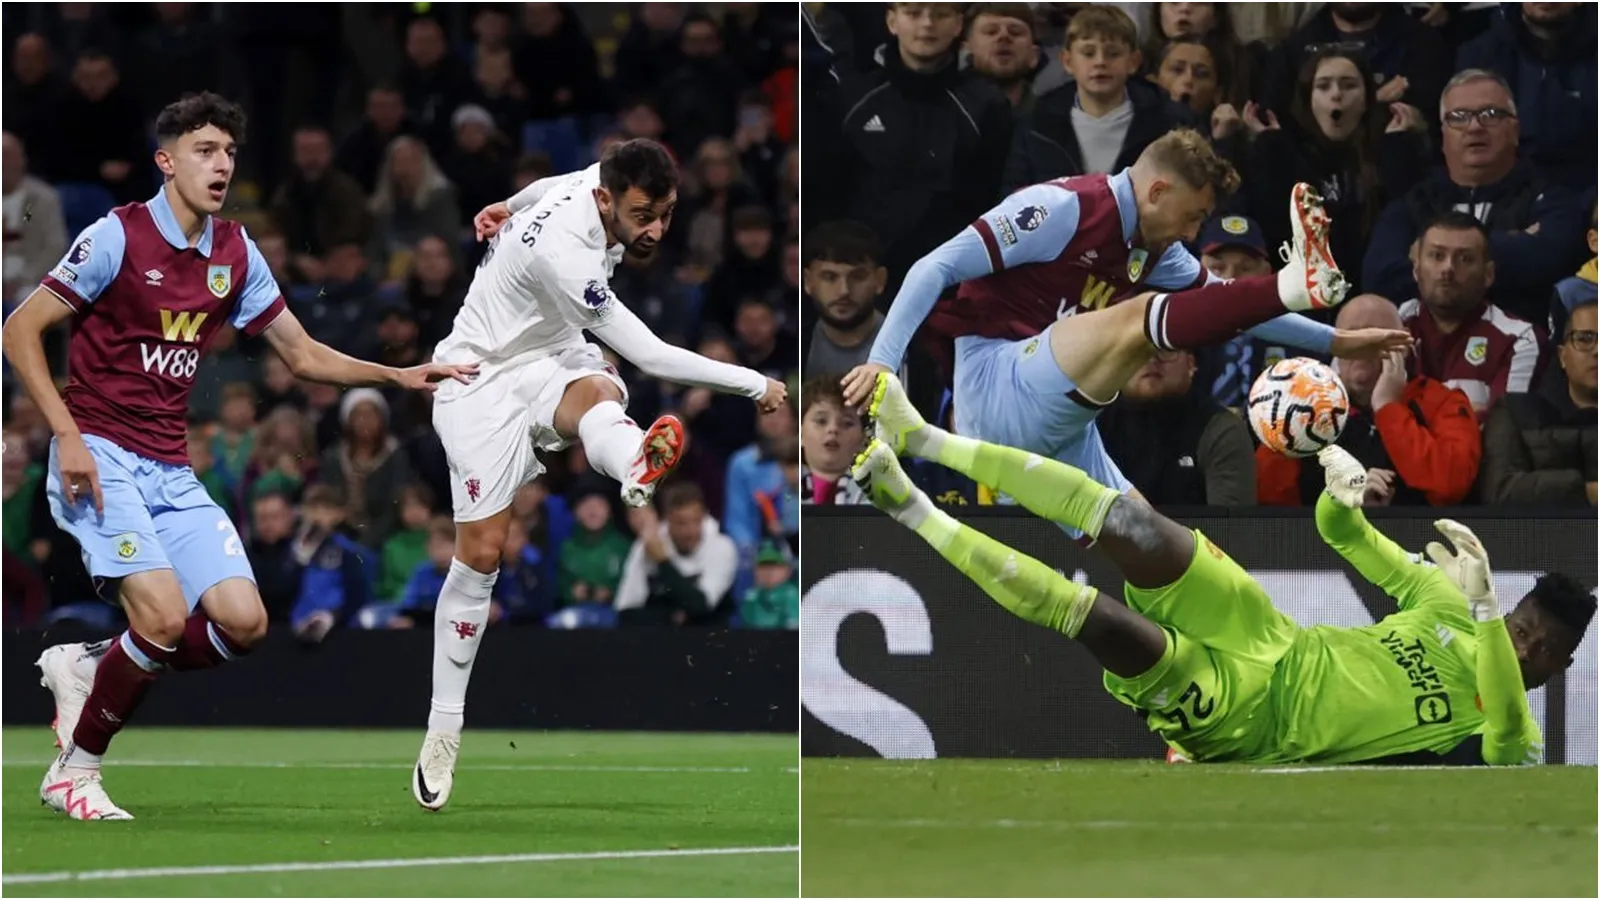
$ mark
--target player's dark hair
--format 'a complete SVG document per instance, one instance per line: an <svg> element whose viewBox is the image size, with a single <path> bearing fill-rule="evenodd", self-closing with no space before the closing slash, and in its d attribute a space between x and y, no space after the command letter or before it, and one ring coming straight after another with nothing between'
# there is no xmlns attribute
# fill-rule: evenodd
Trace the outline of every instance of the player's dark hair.
<svg viewBox="0 0 1600 900"><path fill-rule="evenodd" d="M156 134L158 142L164 143L210 125L223 130L239 144L245 143L247 119L243 109L220 95L209 91L196 94L189 94L164 108L156 119Z"/></svg>
<svg viewBox="0 0 1600 900"><path fill-rule="evenodd" d="M836 220L819 224L808 233L803 244L803 265L809 265L813 262L825 262L851 265L862 264L878 265L883 256L882 242L873 230L865 224L851 220Z"/></svg>
<svg viewBox="0 0 1600 900"><path fill-rule="evenodd" d="M600 182L615 198L620 199L629 188L637 188L652 200L660 200L672 194L678 188L678 174L677 167L671 156L662 145L652 140L640 138L615 144L606 150L600 162Z"/></svg>
<svg viewBox="0 0 1600 900"><path fill-rule="evenodd" d="M1586 631L1596 612L1596 600L1592 592L1575 579L1563 573L1551 572L1539 578L1528 596L1534 600L1543 611L1572 630L1575 637L1580 638Z"/></svg>
<svg viewBox="0 0 1600 900"><path fill-rule="evenodd" d="M1488 228L1474 216L1458 210L1447 210L1436 214L1428 220L1425 226L1419 233L1420 237L1435 229L1450 231L1475 231L1482 237L1485 247L1489 246L1491 238Z"/></svg>

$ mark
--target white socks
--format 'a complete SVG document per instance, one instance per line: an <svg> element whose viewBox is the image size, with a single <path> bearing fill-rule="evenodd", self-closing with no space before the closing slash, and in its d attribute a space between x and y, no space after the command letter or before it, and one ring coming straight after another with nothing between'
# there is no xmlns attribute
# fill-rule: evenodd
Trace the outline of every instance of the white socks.
<svg viewBox="0 0 1600 900"><path fill-rule="evenodd" d="M629 418L623 407L615 401L604 401L595 405L580 419L578 430L587 460L593 469L619 482L625 482L634 461L639 453L643 438L643 430Z"/></svg>
<svg viewBox="0 0 1600 900"><path fill-rule="evenodd" d="M499 572L482 574L458 560L452 560L450 570L436 604L432 702L427 731L459 736L462 730L466 693L474 660L487 623L492 591Z"/></svg>

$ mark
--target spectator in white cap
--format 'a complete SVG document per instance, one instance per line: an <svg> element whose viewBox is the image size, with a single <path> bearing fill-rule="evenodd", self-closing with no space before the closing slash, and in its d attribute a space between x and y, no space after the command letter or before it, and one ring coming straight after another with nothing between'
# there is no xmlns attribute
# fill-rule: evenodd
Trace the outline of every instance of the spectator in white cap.
<svg viewBox="0 0 1600 900"><path fill-rule="evenodd" d="M346 502L347 522L360 542L369 547L379 548L396 526L396 499L404 486L414 480L411 468L389 428L390 408L380 391L368 387L345 392L339 407L341 432L338 442L325 453L320 470L322 480L341 489Z"/></svg>
<svg viewBox="0 0 1600 900"><path fill-rule="evenodd" d="M459 199L459 217L463 227L470 225L473 216L477 211L502 200L512 192L512 172L515 160L508 138L498 130L493 115L483 106L469 104L458 107L452 118L454 141L443 163L445 173L455 185Z"/></svg>

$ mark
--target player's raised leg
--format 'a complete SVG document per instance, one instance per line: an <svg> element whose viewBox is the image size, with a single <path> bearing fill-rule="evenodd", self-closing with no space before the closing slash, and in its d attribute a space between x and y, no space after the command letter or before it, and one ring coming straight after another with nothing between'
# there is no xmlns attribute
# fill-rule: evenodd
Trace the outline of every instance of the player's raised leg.
<svg viewBox="0 0 1600 900"><path fill-rule="evenodd" d="M650 503L657 486L678 463L684 448L684 426L676 416L660 416L647 431L642 429L626 414L624 393L611 376L594 375L579 379L567 385L554 416L555 429L564 438L581 440L586 457L595 470L622 483L622 499L628 506L641 507Z"/></svg>

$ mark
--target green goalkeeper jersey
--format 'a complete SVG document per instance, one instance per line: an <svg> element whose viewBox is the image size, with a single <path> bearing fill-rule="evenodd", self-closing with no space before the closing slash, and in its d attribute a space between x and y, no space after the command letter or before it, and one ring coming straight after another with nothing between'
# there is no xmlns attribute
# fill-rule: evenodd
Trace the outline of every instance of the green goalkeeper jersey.
<svg viewBox="0 0 1600 900"><path fill-rule="evenodd" d="M1358 509L1343 508L1324 493L1315 511L1320 532L1362 575L1397 600L1399 611L1374 625L1358 628L1316 627L1303 630L1276 668L1269 694L1279 729L1278 751L1283 761L1351 763L1422 751L1446 753L1474 734L1483 734L1483 761L1493 765L1538 763L1542 750L1541 734L1528 705L1516 655L1503 619L1475 622L1459 589L1438 568L1403 550L1371 526Z"/></svg>

